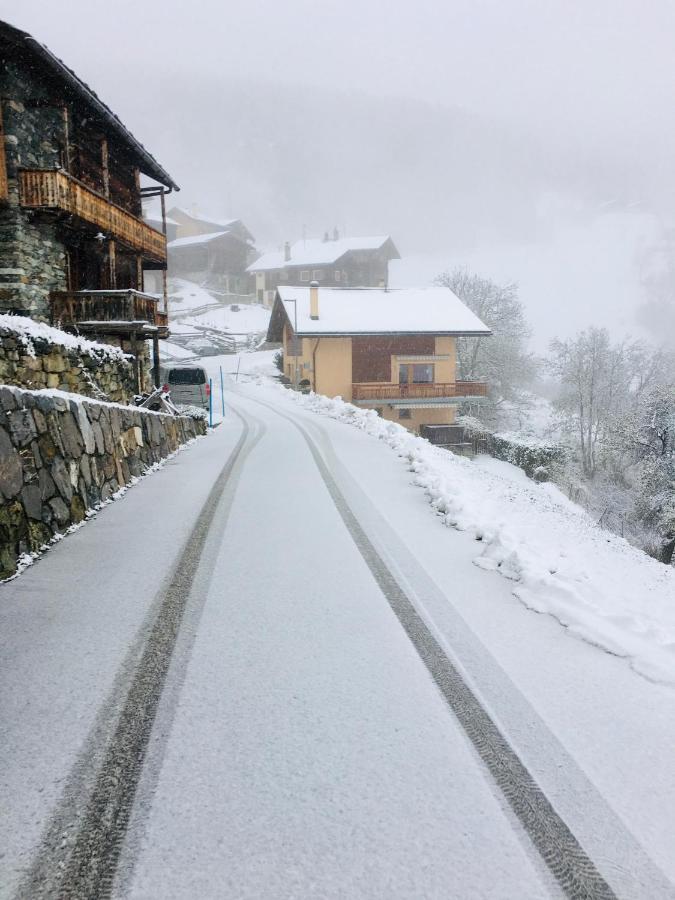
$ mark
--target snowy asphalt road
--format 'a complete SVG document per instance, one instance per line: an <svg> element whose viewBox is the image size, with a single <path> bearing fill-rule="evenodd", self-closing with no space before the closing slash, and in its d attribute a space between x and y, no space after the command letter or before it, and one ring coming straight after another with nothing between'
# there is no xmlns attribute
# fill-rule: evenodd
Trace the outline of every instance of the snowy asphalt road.
<svg viewBox="0 0 675 900"><path fill-rule="evenodd" d="M241 393L230 398L237 411L213 435L178 457L0 592L2 759L0 897L218 897L668 897L673 888L571 760L557 776L601 824L594 846L540 789L509 743L501 710L482 700L416 603L414 563L404 546L391 554L392 538L336 460L328 433L285 406L279 412ZM548 740L547 728L524 706L523 720ZM424 600L431 604L435 587L426 586Z"/></svg>

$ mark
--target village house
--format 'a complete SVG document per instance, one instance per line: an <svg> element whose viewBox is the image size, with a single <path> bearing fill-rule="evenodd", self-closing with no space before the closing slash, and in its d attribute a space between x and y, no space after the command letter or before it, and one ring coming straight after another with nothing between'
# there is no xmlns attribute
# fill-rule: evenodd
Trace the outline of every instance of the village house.
<svg viewBox="0 0 675 900"><path fill-rule="evenodd" d="M463 336L488 336L491 332L449 289L442 287L391 290L381 289L341 289L320 287L316 282L306 287L278 287L266 339L283 344L284 374L292 385L332 397L338 396L361 407L374 409L385 419L396 421L417 432L425 426L452 425L456 409L463 400L484 397L488 393L485 382L465 382L456 380L456 338Z"/></svg>
<svg viewBox="0 0 675 900"><path fill-rule="evenodd" d="M284 250L265 254L248 267L248 271L255 276L255 288L258 302L271 307L278 287L285 285L301 285L316 281L324 286L351 287L379 287L388 285L388 266L390 260L401 258L390 236L360 237L340 237L336 228L331 237L327 232L322 239L302 239L291 245L287 241Z"/></svg>
<svg viewBox="0 0 675 900"><path fill-rule="evenodd" d="M158 270L165 285L167 258L165 229L157 230L142 220L142 199L157 195L164 211L164 195L179 188L170 176L91 89L45 47L29 35L5 23L0 25L0 311L25 315L116 344L135 356L138 389L150 386L149 341L153 342L155 380L159 372L159 338L168 336L166 290L161 308L157 298L144 292L144 275L147 270ZM142 177L153 182L142 186Z"/></svg>
<svg viewBox="0 0 675 900"><path fill-rule="evenodd" d="M252 279L247 272L247 268L256 254L253 236L240 219L225 220L203 217L179 207L172 207L168 217L177 224L173 236L168 245L170 274L186 278L226 294L247 295L251 293Z"/></svg>

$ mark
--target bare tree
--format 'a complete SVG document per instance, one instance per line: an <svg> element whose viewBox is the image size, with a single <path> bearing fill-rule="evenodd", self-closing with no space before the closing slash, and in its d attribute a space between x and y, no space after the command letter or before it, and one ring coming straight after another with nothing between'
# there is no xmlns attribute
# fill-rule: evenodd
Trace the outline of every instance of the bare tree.
<svg viewBox="0 0 675 900"><path fill-rule="evenodd" d="M558 412L561 429L572 437L577 446L584 476L591 478L596 474L601 453L608 445L608 438L617 419L627 411L638 390L645 389L654 372L646 363L647 354L640 343L626 341L612 346L607 329L591 328L565 341L555 340L551 344L550 370L560 383L560 394L553 403Z"/></svg>
<svg viewBox="0 0 675 900"><path fill-rule="evenodd" d="M535 367L534 360L527 348L530 332L515 283L501 285L460 268L440 274L436 279L436 283L450 288L494 333L488 338L457 338L457 360L458 378L464 380L487 378L491 401L496 407L504 400L518 400L523 390L533 377Z"/></svg>

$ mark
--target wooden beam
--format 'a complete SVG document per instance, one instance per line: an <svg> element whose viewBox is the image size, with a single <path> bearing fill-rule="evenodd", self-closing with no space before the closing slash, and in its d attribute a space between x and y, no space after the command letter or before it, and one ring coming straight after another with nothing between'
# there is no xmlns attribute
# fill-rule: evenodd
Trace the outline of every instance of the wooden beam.
<svg viewBox="0 0 675 900"><path fill-rule="evenodd" d="M62 109L63 134L64 144L64 150L63 166L68 174L71 170L70 139L70 133L69 112L67 104L64 103Z"/></svg>
<svg viewBox="0 0 675 900"><path fill-rule="evenodd" d="M107 139L105 137L101 139L101 158L103 187L103 192L106 199L110 199L110 185L109 162L109 151Z"/></svg>
<svg viewBox="0 0 675 900"><path fill-rule="evenodd" d="M144 279L143 262L143 258L141 254L136 254L136 289L142 292L144 289Z"/></svg>
<svg viewBox="0 0 675 900"><path fill-rule="evenodd" d="M116 246L115 241L109 239L108 246L108 286L111 290L116 288Z"/></svg>
<svg viewBox="0 0 675 900"><path fill-rule="evenodd" d="M2 102L0 99L0 201L8 201L8 183L6 161L4 133L2 109Z"/></svg>
<svg viewBox="0 0 675 900"><path fill-rule="evenodd" d="M160 387L160 362L159 339L158 334L154 334L152 338L153 348L153 380L156 388Z"/></svg>

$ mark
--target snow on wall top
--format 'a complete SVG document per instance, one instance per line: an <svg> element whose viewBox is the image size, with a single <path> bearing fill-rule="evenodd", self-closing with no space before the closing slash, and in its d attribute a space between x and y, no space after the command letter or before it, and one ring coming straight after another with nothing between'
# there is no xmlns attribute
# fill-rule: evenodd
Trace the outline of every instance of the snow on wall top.
<svg viewBox="0 0 675 900"><path fill-rule="evenodd" d="M252 272L280 269L289 266L333 264L348 251L367 250L377 250L390 240L390 236L371 236L369 237L347 237L336 240L309 239L296 241L290 249L290 260L285 260L285 255L283 251L270 252L262 256L248 267L247 271Z"/></svg>
<svg viewBox="0 0 675 900"><path fill-rule="evenodd" d="M168 243L167 248L169 249L173 249L190 245L207 243L221 237L230 232L224 231L202 234L178 238Z"/></svg>
<svg viewBox="0 0 675 900"><path fill-rule="evenodd" d="M88 340L26 317L7 314L0 314L0 329L6 329L13 332L25 347L28 353L33 357L34 353L33 342L37 340L45 342L99 358L106 358L118 360L123 360L131 358L117 347Z"/></svg>
<svg viewBox="0 0 675 900"><path fill-rule="evenodd" d="M276 290L290 323L294 326L297 306L297 332L301 335L343 335L405 333L459 334L490 335L490 330L452 291L444 287L408 288L395 290L319 288L319 319L310 318L310 287L283 287ZM275 329L275 317L273 315L270 330Z"/></svg>

